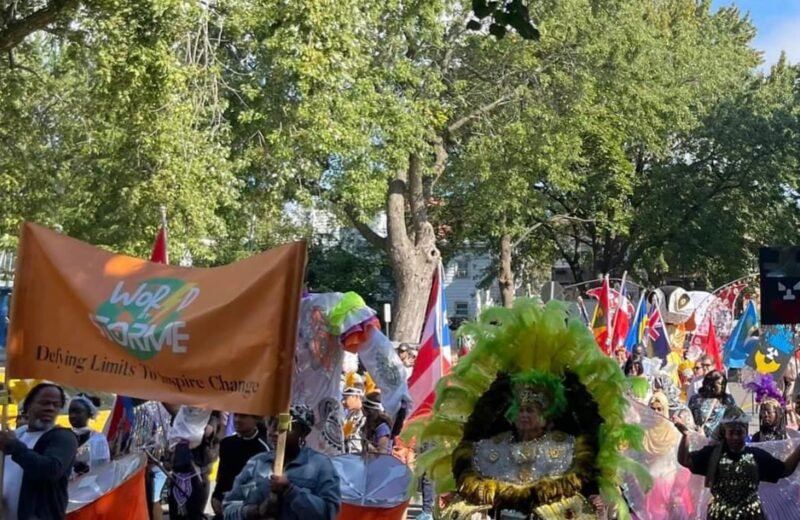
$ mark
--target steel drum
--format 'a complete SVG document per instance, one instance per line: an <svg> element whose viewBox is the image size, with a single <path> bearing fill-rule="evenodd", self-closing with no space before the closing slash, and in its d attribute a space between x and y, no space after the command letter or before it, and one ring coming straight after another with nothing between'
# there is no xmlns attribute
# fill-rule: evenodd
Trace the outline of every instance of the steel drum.
<svg viewBox="0 0 800 520"><path fill-rule="evenodd" d="M139 471L146 463L146 456L140 453L128 455L107 464L100 466L85 474L75 479L70 481L68 488L69 501L67 510L67 514L78 511L118 488Z"/></svg>
<svg viewBox="0 0 800 520"><path fill-rule="evenodd" d="M332 462L339 476L342 502L350 505L377 508L393 508L407 501L412 478L412 474L409 468L394 456L388 455L370 455L366 456L352 454L339 456L332 458Z"/></svg>

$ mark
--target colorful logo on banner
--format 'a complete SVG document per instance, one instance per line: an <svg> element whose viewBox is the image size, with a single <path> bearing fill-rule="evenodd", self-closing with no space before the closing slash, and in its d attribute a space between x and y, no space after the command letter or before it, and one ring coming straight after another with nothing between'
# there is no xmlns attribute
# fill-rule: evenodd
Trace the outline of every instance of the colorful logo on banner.
<svg viewBox="0 0 800 520"><path fill-rule="evenodd" d="M153 278L142 282L133 287L127 287L124 281L118 282L108 299L100 305L91 319L103 336L127 350L138 359L149 360L163 350L167 349L176 354L185 354L188 349L189 334L185 330L186 322L181 319L182 313L193 303L200 293L200 289L193 283L187 283L177 278Z"/></svg>
<svg viewBox="0 0 800 520"><path fill-rule="evenodd" d="M770 375L776 378L781 376L786 368L794 351L794 336L792 328L787 326L768 326L763 328L756 347L752 351L747 364L759 373Z"/></svg>
<svg viewBox="0 0 800 520"><path fill-rule="evenodd" d="M760 249L761 299L761 320L763 325L795 324L800 322L800 247L791 247L775 248L765 247Z"/></svg>

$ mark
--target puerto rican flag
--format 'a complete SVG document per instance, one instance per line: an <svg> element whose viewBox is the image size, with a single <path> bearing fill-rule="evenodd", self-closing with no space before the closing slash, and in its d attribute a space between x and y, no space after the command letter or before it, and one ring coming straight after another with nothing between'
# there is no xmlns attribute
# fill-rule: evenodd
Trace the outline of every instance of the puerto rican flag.
<svg viewBox="0 0 800 520"><path fill-rule="evenodd" d="M435 400L435 388L440 378L450 371L451 347L443 280L444 276L443 268L441 262L434 273L427 309L420 347L412 373L408 381L410 394L413 403L409 415L409 419L430 414Z"/></svg>

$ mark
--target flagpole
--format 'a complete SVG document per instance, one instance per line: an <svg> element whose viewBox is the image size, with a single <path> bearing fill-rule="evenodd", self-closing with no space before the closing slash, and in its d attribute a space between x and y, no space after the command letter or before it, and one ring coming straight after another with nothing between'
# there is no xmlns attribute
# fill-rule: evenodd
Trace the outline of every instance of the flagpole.
<svg viewBox="0 0 800 520"><path fill-rule="evenodd" d="M167 214L166 206L161 204L160 208L161 226L163 230L164 235L165 251L165 264L169 264L168 255L167 241L168 237Z"/></svg>

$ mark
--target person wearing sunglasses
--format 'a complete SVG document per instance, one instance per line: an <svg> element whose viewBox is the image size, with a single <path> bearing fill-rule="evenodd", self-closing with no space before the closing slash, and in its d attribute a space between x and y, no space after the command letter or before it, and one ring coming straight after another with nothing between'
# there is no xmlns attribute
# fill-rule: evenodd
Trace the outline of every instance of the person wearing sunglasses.
<svg viewBox="0 0 800 520"><path fill-rule="evenodd" d="M709 355L704 355L695 363L693 377L687 391L687 400L691 400L699 391L703 385L704 377L716 367L714 361Z"/></svg>

